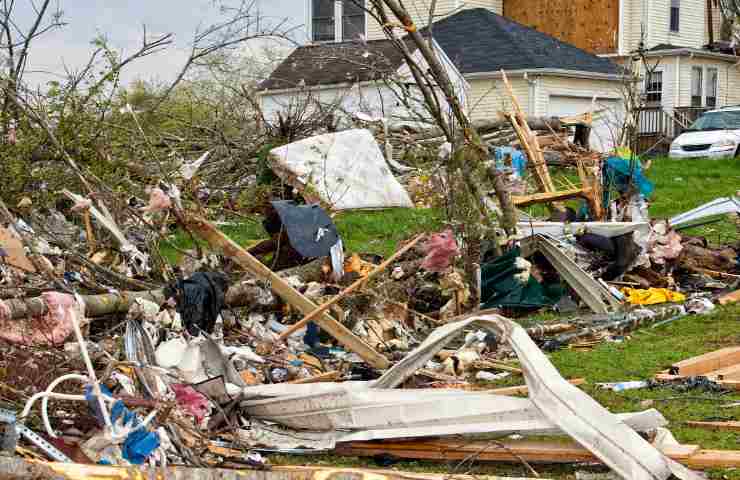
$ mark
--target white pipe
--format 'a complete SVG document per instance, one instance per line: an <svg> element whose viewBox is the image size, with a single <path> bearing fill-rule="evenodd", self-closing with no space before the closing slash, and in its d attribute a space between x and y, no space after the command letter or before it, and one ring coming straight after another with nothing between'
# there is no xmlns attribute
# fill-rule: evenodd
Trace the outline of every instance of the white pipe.
<svg viewBox="0 0 740 480"><path fill-rule="evenodd" d="M87 369L89 378L92 384L93 392L97 398L106 428L112 429L111 419L103 398L103 395L96 377L95 371L92 365L86 345L79 325L79 321L77 317L77 313L74 308L70 308L69 311L72 321L76 337L81 349L81 353ZM80 296L76 294L75 296L78 302L84 306L84 302Z"/></svg>
<svg viewBox="0 0 740 480"><path fill-rule="evenodd" d="M87 376L76 374L67 374L55 379L46 389L45 393L50 394L54 393L53 390L60 384L67 380L78 380L85 383L90 382ZM48 415L48 403L49 395L47 395L42 398L42 404L41 408L42 412L42 419L48 435L52 438L58 438L51 426Z"/></svg>
<svg viewBox="0 0 740 480"><path fill-rule="evenodd" d="M86 400L85 396L81 395L75 395L55 393L51 393L45 391L34 394L27 402L19 418L21 420L25 419L28 415L33 405L37 400L46 396L56 399L60 400L79 401L84 401Z"/></svg>

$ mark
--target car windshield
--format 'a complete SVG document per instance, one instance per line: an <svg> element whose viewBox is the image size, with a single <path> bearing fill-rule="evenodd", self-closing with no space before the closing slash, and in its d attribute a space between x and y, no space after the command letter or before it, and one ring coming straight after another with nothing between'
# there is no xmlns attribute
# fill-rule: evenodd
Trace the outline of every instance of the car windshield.
<svg viewBox="0 0 740 480"><path fill-rule="evenodd" d="M691 131L722 130L727 129L740 129L740 111L721 111L706 113L699 117L689 129Z"/></svg>

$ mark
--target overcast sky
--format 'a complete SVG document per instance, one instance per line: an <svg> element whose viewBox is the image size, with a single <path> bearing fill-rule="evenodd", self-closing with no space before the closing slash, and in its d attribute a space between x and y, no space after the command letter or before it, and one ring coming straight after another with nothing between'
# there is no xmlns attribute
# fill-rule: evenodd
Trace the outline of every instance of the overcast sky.
<svg viewBox="0 0 740 480"><path fill-rule="evenodd" d="M53 77L39 71L63 73L65 66L75 70L84 65L93 49L89 42L102 33L108 37L114 47L125 52L133 52L142 41L142 25L146 24L148 34L174 33L176 45L164 52L140 61L126 70L124 82L137 78L167 80L172 78L187 56L188 46L198 26L212 24L221 18L218 9L212 0L56 0L64 13L64 20L69 24L61 30L45 35L32 46L28 70L34 72L32 79L35 83L46 81ZM304 0L252 0L257 2L262 16L269 22L278 22L287 18L289 26L297 29L292 33L298 41L306 40L303 26L306 17ZM18 12L23 26L27 27L31 18L30 11ZM27 4L30 0L18 0L17 5Z"/></svg>

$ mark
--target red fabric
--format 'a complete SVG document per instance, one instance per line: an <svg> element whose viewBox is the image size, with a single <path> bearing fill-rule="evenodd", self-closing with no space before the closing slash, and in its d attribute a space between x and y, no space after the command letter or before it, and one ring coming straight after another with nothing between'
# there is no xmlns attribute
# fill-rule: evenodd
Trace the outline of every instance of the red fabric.
<svg viewBox="0 0 740 480"><path fill-rule="evenodd" d="M452 230L449 229L444 232L432 235L425 245L426 256L423 261L421 267L426 270L432 272L440 272L444 271L451 265L454 258L460 255L460 252Z"/></svg>
<svg viewBox="0 0 740 480"><path fill-rule="evenodd" d="M7 305L3 304L5 308L0 307L0 338L12 343L36 346L61 345L73 331L73 326L71 317L75 308L80 322L84 317L83 309L72 295L55 292L44 292L41 296L47 305L47 312L39 317L34 317L23 319L12 319Z"/></svg>
<svg viewBox="0 0 740 480"><path fill-rule="evenodd" d="M178 405L184 409L188 413L192 415L199 424L204 419L209 412L209 401L204 395L196 391L193 387L183 384L173 384L171 387L175 394Z"/></svg>

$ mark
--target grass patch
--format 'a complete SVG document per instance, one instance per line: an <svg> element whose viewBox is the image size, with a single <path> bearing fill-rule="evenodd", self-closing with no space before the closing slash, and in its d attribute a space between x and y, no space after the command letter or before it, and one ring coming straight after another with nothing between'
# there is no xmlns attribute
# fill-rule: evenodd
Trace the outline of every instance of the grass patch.
<svg viewBox="0 0 740 480"><path fill-rule="evenodd" d="M442 210L432 209L412 209L395 208L386 210L343 212L337 215L334 220L344 243L345 250L354 253L372 253L386 257L393 254L401 241L419 233L439 230L443 227L444 216ZM219 228L237 243L245 247L268 237L258 220L232 225L225 225ZM161 250L164 257L172 264L179 262L180 255L177 249L185 250L193 248L193 240L185 233L180 231L170 237L169 243L162 243ZM201 245L206 246L204 242L198 241Z"/></svg>

